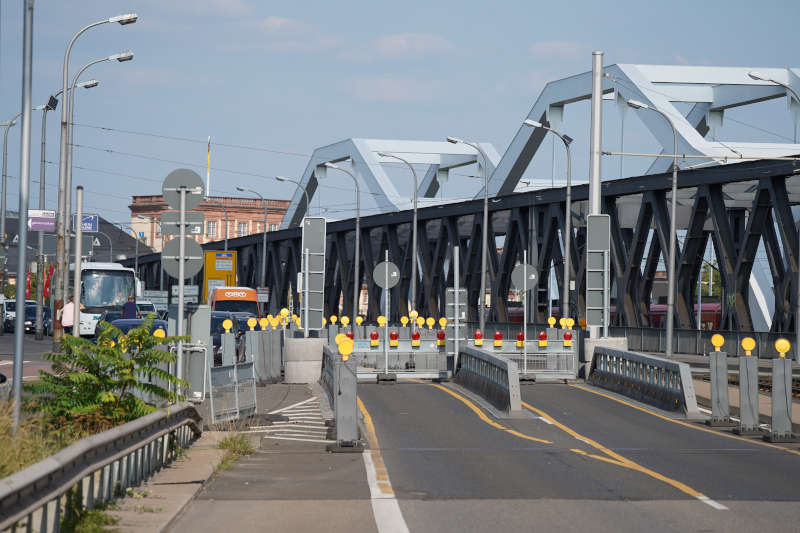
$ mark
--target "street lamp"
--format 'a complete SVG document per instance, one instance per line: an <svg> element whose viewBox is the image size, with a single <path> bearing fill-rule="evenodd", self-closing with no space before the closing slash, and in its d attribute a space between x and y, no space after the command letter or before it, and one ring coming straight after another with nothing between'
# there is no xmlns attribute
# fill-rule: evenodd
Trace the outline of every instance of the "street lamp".
<svg viewBox="0 0 800 533"><path fill-rule="evenodd" d="M293 183L302 192L305 197L306 201L306 213L310 215L310 207L311 209L310 201L307 190L301 185L299 181L294 180L281 176L275 176L275 179L281 182L286 182Z"/></svg>
<svg viewBox="0 0 800 533"><path fill-rule="evenodd" d="M677 186L678 156L678 137L676 129L670 117L662 111L637 100L629 99L626 104L634 109L641 109L654 111L666 119L673 131L674 143L672 173L672 190L670 224L670 236L668 260L668 283L667 306L666 343L666 357L673 357L674 309L675 279L676 244Z"/></svg>
<svg viewBox="0 0 800 533"><path fill-rule="evenodd" d="M360 278L359 274L360 264L360 190L357 178L353 173L332 163L326 162L324 165L325 167L341 171L349 175L352 179L354 183L356 191L356 221L355 234L354 267L353 317L358 316L359 307L358 305L360 290Z"/></svg>
<svg viewBox="0 0 800 533"><path fill-rule="evenodd" d="M259 197L263 203L264 209L264 225L263 232L262 255L261 262L260 283L261 287L266 287L266 264L267 242L268 218L268 207L266 199L258 192L252 189L237 186L236 189L241 192L249 192Z"/></svg>
<svg viewBox="0 0 800 533"><path fill-rule="evenodd" d="M23 113L19 112L12 119L6 122L0 123L0 125L5 127L3 146L2 175L2 197L0 200L0 242L5 247L6 241L6 223L6 200L7 178L7 149L9 129L16 124L16 120Z"/></svg>
<svg viewBox="0 0 800 533"><path fill-rule="evenodd" d="M571 241L572 237L571 216L571 161L570 144L574 141L569 135L562 134L554 129L539 122L527 118L523 123L528 126L535 128L541 128L551 132L560 138L564 144L566 150L567 162L566 203L565 209L566 213L564 244L565 251L564 268L564 284L562 296L562 317L570 317L571 267L570 269L571 255Z"/></svg>
<svg viewBox="0 0 800 533"><path fill-rule="evenodd" d="M417 273L417 234L418 188L418 177L414 168L409 161L391 153L385 152L378 152L378 156L396 159L406 164L410 169L412 173L414 182L413 195L413 211L412 234L412 267L411 300L412 310L415 310L417 305L416 295Z"/></svg>
<svg viewBox="0 0 800 533"><path fill-rule="evenodd" d="M487 156L477 143L468 142L457 138L448 136L447 141L454 144L465 144L477 150L483 158L484 166L484 201L483 212L482 235L481 273L480 294L478 305L480 329L483 333L485 329L485 297L487 270L488 240L488 167L489 162Z"/></svg>
<svg viewBox="0 0 800 533"><path fill-rule="evenodd" d="M800 94L788 84L767 77L756 71L749 71L748 76L753 80L769 82L782 87L791 93L800 105ZM797 294L798 298L795 318L796 336L795 347L796 345L795 356L796 361L800 362L800 269L798 272ZM797 126L795 123L794 134L794 143L798 142L797 133ZM800 247L800 231L798 231L798 239Z"/></svg>
<svg viewBox="0 0 800 533"><path fill-rule="evenodd" d="M74 122L75 92L74 90L77 85L77 81L83 72L93 65L103 62L115 60L119 62L125 62L133 59L133 52L127 51L103 58L97 59L86 64L75 75L72 82L69 97L69 124L67 132L68 144L66 170L66 189L68 193L65 199L65 208L68 216L71 216L71 197L72 175L73 133ZM70 253L70 245L68 239L64 245L66 262L68 265ZM89 80L88 87L95 87L100 83L95 80ZM68 288L65 283L64 293L68 293Z"/></svg>
<svg viewBox="0 0 800 533"><path fill-rule="evenodd" d="M61 112L59 167L57 234L57 265L55 289L55 295L56 306L63 303L63 278L67 278L68 258L66 257L64 244L68 234L67 227L67 219L70 215L65 211L66 205L66 199L71 193L66 186L66 171L68 140L67 131L68 107L63 104ZM72 47L78 37L91 28L108 23L118 23L122 26L135 23L138 18L136 14L130 13L112 17L91 23L80 30L69 41L66 49L62 67L62 94L66 94L68 90L69 60ZM62 332L60 325L54 329L53 343L56 347Z"/></svg>

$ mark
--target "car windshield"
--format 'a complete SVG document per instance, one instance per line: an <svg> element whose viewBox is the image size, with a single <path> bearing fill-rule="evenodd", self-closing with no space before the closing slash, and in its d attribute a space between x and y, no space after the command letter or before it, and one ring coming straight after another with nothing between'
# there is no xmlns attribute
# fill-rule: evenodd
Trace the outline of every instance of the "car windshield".
<svg viewBox="0 0 800 533"><path fill-rule="evenodd" d="M16 301L7 301L6 304L6 310L10 312L15 312Z"/></svg>
<svg viewBox="0 0 800 533"><path fill-rule="evenodd" d="M25 311L25 319L27 320L31 320L35 319L36 315L36 307L34 306L26 306Z"/></svg>
<svg viewBox="0 0 800 533"><path fill-rule="evenodd" d="M133 273L129 271L101 270L83 270L82 275L82 297L81 302L86 308L97 307L121 306L134 294L135 282Z"/></svg>
<svg viewBox="0 0 800 533"><path fill-rule="evenodd" d="M254 315L258 315L258 305L256 301L240 300L217 300L214 305L214 311L241 312L246 312Z"/></svg>

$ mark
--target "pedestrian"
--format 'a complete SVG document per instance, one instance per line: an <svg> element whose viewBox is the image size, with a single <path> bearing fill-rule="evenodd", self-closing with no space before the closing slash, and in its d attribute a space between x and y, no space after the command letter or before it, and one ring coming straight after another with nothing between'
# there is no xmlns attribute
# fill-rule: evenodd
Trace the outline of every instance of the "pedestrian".
<svg viewBox="0 0 800 533"><path fill-rule="evenodd" d="M127 302L123 305L122 310L122 319L134 319L138 318L138 311L137 306L133 297L129 296Z"/></svg>
<svg viewBox="0 0 800 533"><path fill-rule="evenodd" d="M70 297L68 303L64 305L61 311L61 324L63 328L65 333L72 334L73 327L74 323L74 304L73 299L74 298Z"/></svg>

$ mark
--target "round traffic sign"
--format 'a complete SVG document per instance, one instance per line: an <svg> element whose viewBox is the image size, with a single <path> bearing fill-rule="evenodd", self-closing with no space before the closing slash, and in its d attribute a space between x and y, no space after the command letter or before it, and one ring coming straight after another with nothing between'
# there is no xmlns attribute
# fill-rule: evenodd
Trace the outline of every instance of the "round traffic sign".
<svg viewBox="0 0 800 533"><path fill-rule="evenodd" d="M385 261L375 266L373 273L373 279L378 286L385 289L388 289L392 288L400 282L400 273L398 268L394 263Z"/></svg>
<svg viewBox="0 0 800 533"><path fill-rule="evenodd" d="M536 277L536 269L531 265L525 265L523 262L514 267L511 274L511 279L515 288L519 291L532 289L535 285ZM527 284L525 280L527 276Z"/></svg>
<svg viewBox="0 0 800 533"><path fill-rule="evenodd" d="M203 265L204 254L200 245L194 240L190 238L185 238L184 268L184 275L186 279L197 274L201 269ZM179 278L179 265L180 237L169 241L164 245L161 257L163 268L169 275L175 278Z"/></svg>
<svg viewBox="0 0 800 533"><path fill-rule="evenodd" d="M185 209L189 210L193 209L201 203L204 191L202 178L194 171L187 169L178 169L170 173L165 179L162 185L162 191L164 199L171 209L180 210L180 189L184 187L187 191Z"/></svg>

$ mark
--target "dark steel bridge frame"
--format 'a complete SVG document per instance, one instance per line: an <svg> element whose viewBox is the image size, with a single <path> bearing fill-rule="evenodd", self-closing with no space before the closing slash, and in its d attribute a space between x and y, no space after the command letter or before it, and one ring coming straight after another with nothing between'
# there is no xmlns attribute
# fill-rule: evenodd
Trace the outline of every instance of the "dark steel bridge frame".
<svg viewBox="0 0 800 533"><path fill-rule="evenodd" d="M678 220L678 227L687 229L677 255L676 328L695 328L693 304L704 251L710 238L722 279L722 329L753 330L749 301L749 279L759 243L763 242L773 280L775 300L772 318L772 331L793 331L796 319L798 263L798 235L787 190L787 179L800 180L800 168L792 161L756 161L679 171L680 199L693 202L688 220ZM649 306L659 260L666 263L670 224L668 204L671 174L656 174L602 182L602 207L611 217L611 260L612 294L616 299L615 325L653 327ZM558 286L563 286L563 235L565 223L565 189L557 187L490 198L489 235L499 246L489 248L489 272L493 321L507 321L511 271L528 247L528 258L539 270L539 286L530 294L531 321L543 324L548 310L550 268L554 268ZM444 316L445 288L453 286L453 247L460 247L460 285L468 290L468 319L476 320L480 281L482 199L422 208L418 212L418 248L420 277L415 308L424 316ZM361 280L367 290L367 320L374 320L381 312L381 290L372 281L372 270L388 250L390 259L399 265L403 279L392 291L390 316L393 321L410 311L406 297L410 292L412 210L361 217ZM354 218L327 223L325 314L352 315ZM300 264L301 229L297 227L267 233L266 279L272 296L268 307L273 314L292 300L298 302L296 282ZM572 274L576 286L571 292L572 316L583 316L585 303L585 213L588 200L588 184L572 186L573 215ZM228 249L238 251L238 284L255 287L259 280L262 234L230 239ZM158 287L160 255L154 254L139 258L139 275L148 288ZM622 227L620 203L638 208L633 227ZM746 192L747 207L742 207L741 195L734 207L725 188L736 184ZM223 249L222 241L204 244L206 250ZM192 282L202 281L202 271ZM560 290L551 296L559 299Z"/></svg>

